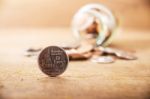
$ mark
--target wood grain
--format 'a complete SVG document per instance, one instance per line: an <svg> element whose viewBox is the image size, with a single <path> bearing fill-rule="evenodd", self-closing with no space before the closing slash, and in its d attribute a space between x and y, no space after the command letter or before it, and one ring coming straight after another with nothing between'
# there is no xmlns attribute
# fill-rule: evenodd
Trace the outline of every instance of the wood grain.
<svg viewBox="0 0 150 99"><path fill-rule="evenodd" d="M59 77L53 78L48 77L39 70L37 63L37 57L26 57L25 54L27 49L31 47L37 48L41 47L43 48L50 45L59 45L63 43L73 41L72 37L71 32L68 28L52 28L46 29L20 28L14 29L0 29L0 75L0 99L149 99L150 97L150 45L150 31L146 31L126 30L120 29L120 32L114 39L112 46L135 52L135 56L136 54L139 59L134 61L118 60L114 63L110 64L99 64L93 63L89 61L80 61L70 62L68 68L64 74Z"/></svg>

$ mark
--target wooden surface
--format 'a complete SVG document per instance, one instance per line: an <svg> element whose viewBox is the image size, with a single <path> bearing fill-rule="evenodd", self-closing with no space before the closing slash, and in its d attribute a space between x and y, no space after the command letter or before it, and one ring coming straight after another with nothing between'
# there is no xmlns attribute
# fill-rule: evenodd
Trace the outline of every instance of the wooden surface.
<svg viewBox="0 0 150 99"><path fill-rule="evenodd" d="M50 45L59 45L66 42L71 42L72 38L71 31L67 28L62 28L40 29L23 28L21 29L0 29L0 91L0 99L150 99L150 31L146 31L126 30L121 29L118 35L114 39L113 46L123 49L129 50L133 52L137 55L138 59L134 61L118 60L114 63L110 64L99 64L93 63L89 61L82 61L70 62L68 68L63 75L59 77L53 78L48 77L42 73L38 67L37 62L37 57L26 57L25 54L27 49L31 47L35 47L36 48L41 47L43 48Z"/></svg>

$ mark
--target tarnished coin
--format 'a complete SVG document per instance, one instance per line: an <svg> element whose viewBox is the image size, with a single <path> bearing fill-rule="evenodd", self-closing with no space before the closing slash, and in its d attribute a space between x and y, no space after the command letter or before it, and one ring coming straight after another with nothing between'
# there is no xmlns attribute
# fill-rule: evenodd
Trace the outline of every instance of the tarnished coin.
<svg viewBox="0 0 150 99"><path fill-rule="evenodd" d="M40 53L38 60L38 63L41 70L43 72L48 75L52 77L55 77L61 74L66 70L68 63L68 57L65 51L59 47L55 46L50 46L46 48Z"/></svg>

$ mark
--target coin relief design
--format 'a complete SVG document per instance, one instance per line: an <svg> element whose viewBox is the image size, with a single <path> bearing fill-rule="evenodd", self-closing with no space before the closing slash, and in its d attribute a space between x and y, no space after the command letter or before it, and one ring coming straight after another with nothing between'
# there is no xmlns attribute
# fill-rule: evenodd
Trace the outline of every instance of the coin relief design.
<svg viewBox="0 0 150 99"><path fill-rule="evenodd" d="M68 63L68 57L64 50L59 47L55 46L50 46L46 48L40 53L38 60L39 66L42 71L43 72L48 75L52 77L53 77L57 76L61 74L66 70Z"/></svg>

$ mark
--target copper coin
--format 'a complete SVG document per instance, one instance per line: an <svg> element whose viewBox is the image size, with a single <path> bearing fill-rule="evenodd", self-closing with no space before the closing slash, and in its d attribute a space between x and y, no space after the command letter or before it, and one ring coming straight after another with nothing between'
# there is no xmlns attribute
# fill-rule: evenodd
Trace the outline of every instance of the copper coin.
<svg viewBox="0 0 150 99"><path fill-rule="evenodd" d="M38 63L41 70L43 72L48 75L52 77L55 77L61 74L66 70L68 63L68 57L66 53L62 48L55 46L50 46L46 48L40 53L38 60Z"/></svg>
<svg viewBox="0 0 150 99"><path fill-rule="evenodd" d="M72 50L65 50L68 56L69 56L69 60L71 61L72 60L85 60L91 57L92 55L92 53L91 52L87 52L83 53L78 52L78 50L74 49L70 49Z"/></svg>

